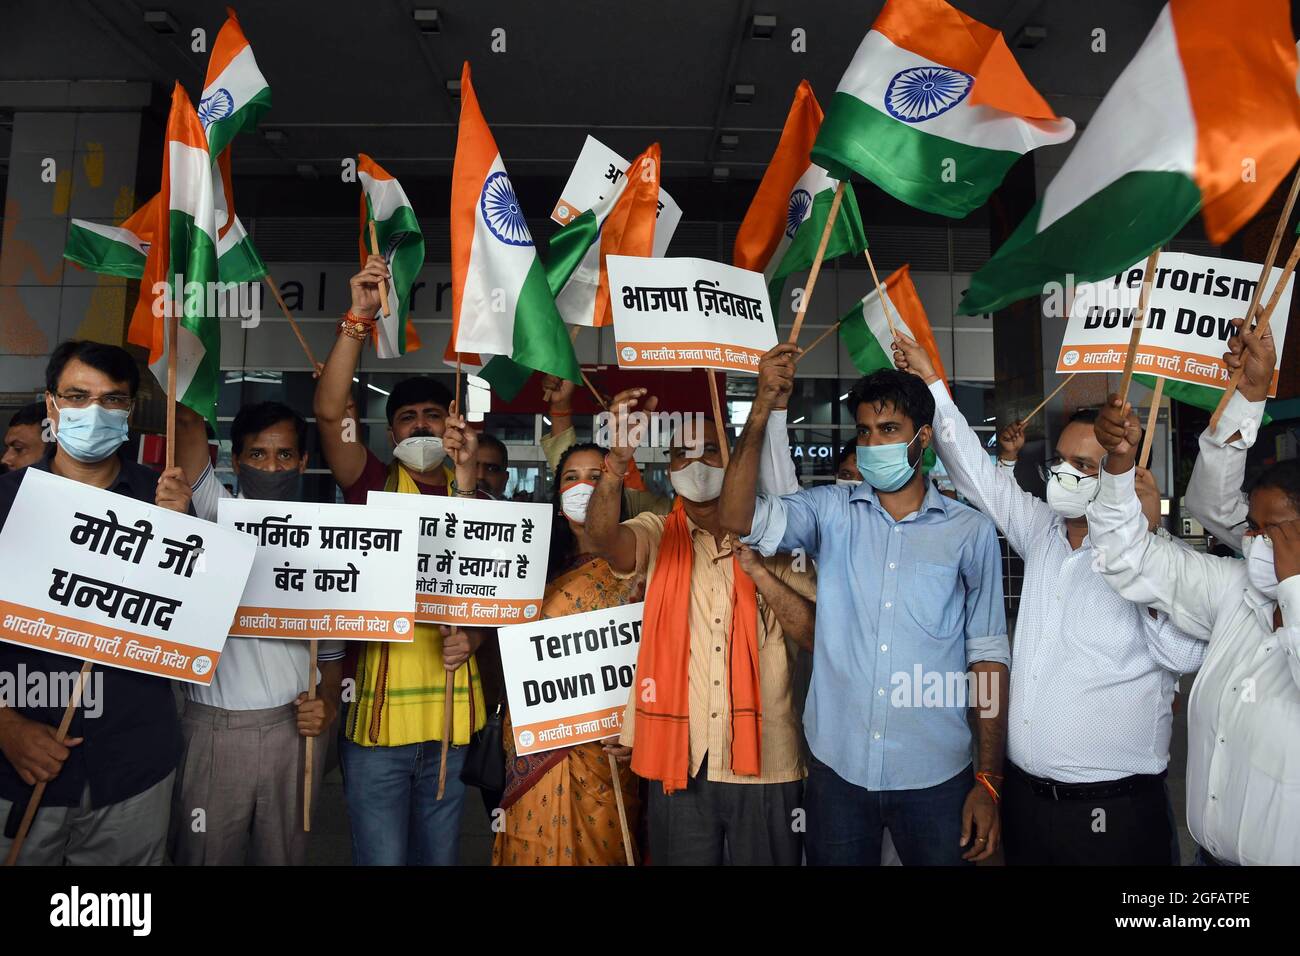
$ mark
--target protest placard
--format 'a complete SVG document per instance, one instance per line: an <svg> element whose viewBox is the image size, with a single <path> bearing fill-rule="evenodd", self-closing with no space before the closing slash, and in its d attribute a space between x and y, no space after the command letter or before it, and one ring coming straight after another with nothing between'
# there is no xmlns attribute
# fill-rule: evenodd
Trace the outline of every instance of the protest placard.
<svg viewBox="0 0 1300 956"><path fill-rule="evenodd" d="M6 571L0 579L0 640L115 667L198 684L210 684L256 550L247 538L204 521L32 468L27 470L0 537L0 560Z"/></svg>
<svg viewBox="0 0 1300 956"><path fill-rule="evenodd" d="M588 134L576 163L550 218L561 225L566 225L584 212L604 200L609 191L621 182L629 165L629 161ZM653 256L662 257L666 252L670 241L682 217L682 209L662 187L659 192L659 206L653 243Z"/></svg>
<svg viewBox="0 0 1300 956"><path fill-rule="evenodd" d="M419 521L418 573L416 577L416 619L420 622L490 627L530 620L538 615L546 582L552 514L550 505L454 497L441 497L370 491L367 505L403 510Z"/></svg>
<svg viewBox="0 0 1300 956"><path fill-rule="evenodd" d="M250 536L257 545L256 558L235 617L231 635L265 638L407 642L414 640L414 604L410 592L416 573L419 522L409 513L372 507L222 498L218 506L218 524Z"/></svg>
<svg viewBox="0 0 1300 956"><path fill-rule="evenodd" d="M756 374L761 356L777 344L775 329L762 274L708 260L693 258L651 258L610 255L607 259L618 361L620 368L707 368Z"/></svg>
<svg viewBox="0 0 1300 956"><path fill-rule="evenodd" d="M1135 362L1136 371L1193 384L1224 388L1230 376L1222 361L1234 319L1243 318L1261 271L1258 263L1180 253L1161 252L1153 278L1146 317ZM1077 286L1057 364L1057 372L1122 372L1143 277L1144 264L1140 262L1115 277ZM1288 282L1271 320L1280 370L1293 282ZM1273 267L1262 297L1266 301L1285 270ZM1275 371L1268 395L1276 395L1278 377Z"/></svg>
<svg viewBox="0 0 1300 956"><path fill-rule="evenodd" d="M639 603L500 628L498 638L516 751L522 755L613 737L620 732L634 679L640 644L644 603Z"/></svg>

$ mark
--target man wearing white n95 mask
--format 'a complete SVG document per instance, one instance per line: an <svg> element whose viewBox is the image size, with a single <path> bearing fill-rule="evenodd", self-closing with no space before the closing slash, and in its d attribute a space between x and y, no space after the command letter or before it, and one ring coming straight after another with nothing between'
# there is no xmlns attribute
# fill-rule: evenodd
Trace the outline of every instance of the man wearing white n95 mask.
<svg viewBox="0 0 1300 956"><path fill-rule="evenodd" d="M1060 432L1053 459L1042 469L1047 485L1047 503L1017 486L1012 468L996 466L938 377L925 350L901 335L895 350L895 363L924 379L935 399L934 431L937 451L959 492L993 519L1024 562L1025 573L1013 646L1008 738L1008 771L1004 786L1003 822L1006 857L1009 864L1171 864L1176 847L1165 781L1172 724L1171 706L1178 674L1198 669L1205 646L1162 619L1154 620L1143 605L1116 595L1095 568L1094 543L1085 511L1098 492L1102 448L1092 431L1096 412L1076 414ZM1014 458L1025 438L1023 421L1002 429L999 458ZM1144 528L1152 527L1158 516L1158 494L1147 494ZM1106 826L1101 832L1094 826L1096 809L1105 810Z"/></svg>

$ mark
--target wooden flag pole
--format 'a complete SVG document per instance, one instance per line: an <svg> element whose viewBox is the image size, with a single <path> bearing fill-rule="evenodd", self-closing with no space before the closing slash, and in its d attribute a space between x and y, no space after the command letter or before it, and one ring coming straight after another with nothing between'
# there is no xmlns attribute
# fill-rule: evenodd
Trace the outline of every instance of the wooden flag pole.
<svg viewBox="0 0 1300 956"><path fill-rule="evenodd" d="M443 721L443 732L441 744L441 754L436 799L440 801L444 798L447 772L447 763L451 738L453 730L453 705L454 685L456 670L445 670L445 690ZM472 696L472 676L470 691Z"/></svg>
<svg viewBox="0 0 1300 956"><path fill-rule="evenodd" d="M1146 309L1155 276L1154 274L1161 247L1157 246L1150 254L1147 260L1137 310L1133 318L1132 329L1120 389L1121 404L1126 401L1131 382L1141 335L1144 326Z"/></svg>
<svg viewBox="0 0 1300 956"><path fill-rule="evenodd" d="M171 312L166 321L166 338L168 351L167 372L166 446L165 457L165 466L168 470L175 466L176 447L176 417L178 357L177 353L178 317L175 313L178 303L173 302L168 312Z"/></svg>
<svg viewBox="0 0 1300 956"><path fill-rule="evenodd" d="M317 365L315 358L299 326L296 322L281 295L275 282L268 273L262 278L271 291L274 298L309 360L314 371Z"/></svg>
<svg viewBox="0 0 1300 956"><path fill-rule="evenodd" d="M628 866L635 866L633 850L627 818L617 762L613 754L606 753L612 775L612 784L616 797L617 808L623 842Z"/></svg>
<svg viewBox="0 0 1300 956"><path fill-rule="evenodd" d="M843 321L842 317L832 326L827 329L797 355L794 360L796 365L810 352L818 345L838 330Z"/></svg>
<svg viewBox="0 0 1300 956"><path fill-rule="evenodd" d="M1065 378L1058 387L1021 420L1021 424L1026 424L1058 394L1078 373L1072 373Z"/></svg>
<svg viewBox="0 0 1300 956"><path fill-rule="evenodd" d="M719 444L724 469L729 465L729 436L723 420L719 395L714 370L710 369L705 369L708 381L713 414L717 430L719 434Z"/></svg>
<svg viewBox="0 0 1300 956"><path fill-rule="evenodd" d="M1138 467L1147 468L1152 448L1155 429L1159 413L1165 379L1161 377L1157 377L1151 400L1151 405L1146 424L1146 428L1138 462Z"/></svg>
<svg viewBox="0 0 1300 956"><path fill-rule="evenodd" d="M898 330L895 324L892 307L879 280L869 248L865 248L864 252L874 284L889 326L892 337L897 338Z"/></svg>
<svg viewBox="0 0 1300 956"><path fill-rule="evenodd" d="M304 832L311 832L311 813L314 747L314 737L308 736L305 740L304 799L304 813L303 826ZM308 701L316 700L316 675L318 663L318 639L310 639L309 647Z"/></svg>
<svg viewBox="0 0 1300 956"><path fill-rule="evenodd" d="M16 834L5 861L5 867L16 865L23 844L29 831L46 789L47 783L43 781L37 783L30 798ZM56 734L56 740L60 745L65 741L76 709L80 704L85 684L88 679L93 662L85 661L74 685L72 696L66 708Z"/></svg>
<svg viewBox="0 0 1300 956"><path fill-rule="evenodd" d="M380 295L383 314L391 316L387 291L387 285L385 281L381 280L378 284L378 290ZM373 219L368 220L371 250L372 254L379 255L379 249L377 241L376 227Z"/></svg>
<svg viewBox="0 0 1300 956"><path fill-rule="evenodd" d="M790 344L796 344L821 266L830 235L841 204L846 182L841 180L836 189L826 223L811 267L798 312L788 340Z"/></svg>

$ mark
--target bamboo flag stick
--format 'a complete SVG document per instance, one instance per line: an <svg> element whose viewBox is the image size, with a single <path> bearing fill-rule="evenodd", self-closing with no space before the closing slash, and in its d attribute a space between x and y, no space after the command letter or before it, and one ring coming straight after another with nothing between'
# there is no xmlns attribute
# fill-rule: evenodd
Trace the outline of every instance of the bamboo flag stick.
<svg viewBox="0 0 1300 956"><path fill-rule="evenodd" d="M1134 316L1126 360L1120 387L1121 404L1126 401L1131 382L1141 335L1144 326L1146 309L1155 276L1155 270L1161 248L1157 246L1150 254L1147 260L1137 310Z"/></svg>
<svg viewBox="0 0 1300 956"><path fill-rule="evenodd" d="M165 467L169 469L175 466L177 381L178 357L177 353L178 317L175 313L178 303L171 303L170 314L166 320L166 339L168 352L167 369L166 449L165 454Z"/></svg>
<svg viewBox="0 0 1300 956"><path fill-rule="evenodd" d="M715 423L719 436L719 445L724 468L729 465L729 438L722 415L719 394L713 369L705 369L709 387L712 407Z"/></svg>
<svg viewBox="0 0 1300 956"><path fill-rule="evenodd" d="M1165 378L1158 377L1154 388L1143 441L1138 462L1138 467L1147 468L1153 444L1153 440L1161 403Z"/></svg>
<svg viewBox="0 0 1300 956"><path fill-rule="evenodd" d="M16 865L23 844L29 831L46 789L47 783L43 781L37 783L30 798L5 862L4 866L12 866ZM88 679L92 665L92 661L85 661L74 685L73 692L56 733L56 740L60 745L65 741L76 709L80 704L85 684Z"/></svg>
<svg viewBox="0 0 1300 956"><path fill-rule="evenodd" d="M1298 168L1282 213L1276 226L1270 246L1261 268L1261 273L1245 317L1244 327L1251 328L1258 317L1256 313L1265 283L1275 261L1282 237L1290 218L1300 187L1300 170ZM1231 377L1210 419L1210 429L1215 428L1227 404L1238 387L1245 365L1231 376ZM1285 276L1276 288L1283 288L1287 281Z"/></svg>
<svg viewBox="0 0 1300 956"><path fill-rule="evenodd" d="M1066 377L1056 389L1049 395L1021 420L1021 424L1026 424L1058 394L1078 373L1072 373Z"/></svg>
<svg viewBox="0 0 1300 956"><path fill-rule="evenodd" d="M898 334L898 329L895 324L892 307L879 280L869 248L865 248L864 252L875 287L888 323L891 335L896 338Z"/></svg>
<svg viewBox="0 0 1300 956"><path fill-rule="evenodd" d="M612 784L616 797L617 808L625 852L628 866L635 866L633 850L626 813L619 772L616 759L613 754L607 753L608 760L612 775Z"/></svg>
<svg viewBox="0 0 1300 956"><path fill-rule="evenodd" d="M453 730L453 703L455 671L451 670L445 670L445 690L443 722L443 732L441 744L441 756L436 797L439 801L443 799L445 792L447 769L447 763L451 738ZM472 696L472 675L469 689Z"/></svg>
<svg viewBox="0 0 1300 956"><path fill-rule="evenodd" d="M840 319L832 326L827 329L797 355L794 360L796 365L801 360L818 345L824 340L836 332L844 320Z"/></svg>
<svg viewBox="0 0 1300 956"><path fill-rule="evenodd" d="M314 753L314 737L308 736L305 740L304 799L304 813L303 826L304 832L311 832L311 811ZM311 639L309 643L309 660L308 699L313 702L316 698L316 678L318 662L318 639Z"/></svg>
<svg viewBox="0 0 1300 956"><path fill-rule="evenodd" d="M308 358L313 370L317 365L315 358L299 326L296 322L281 295L276 284L269 274L263 277L266 284L271 290L274 298Z"/></svg>
<svg viewBox="0 0 1300 956"><path fill-rule="evenodd" d="M382 279L378 284L378 290L380 295L383 314L391 316L387 291L387 283ZM369 230L371 250L372 254L379 255L379 250L375 224L373 219L369 219Z"/></svg>
<svg viewBox="0 0 1300 956"><path fill-rule="evenodd" d="M834 223L838 213L846 183L841 181L835 191L826 224L824 228L800 303L800 307L790 333L789 344L796 344L816 282Z"/></svg>

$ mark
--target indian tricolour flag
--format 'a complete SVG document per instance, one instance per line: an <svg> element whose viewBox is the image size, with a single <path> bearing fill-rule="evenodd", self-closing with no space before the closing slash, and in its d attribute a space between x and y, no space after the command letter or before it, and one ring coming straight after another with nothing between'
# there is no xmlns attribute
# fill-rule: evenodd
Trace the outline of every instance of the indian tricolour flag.
<svg viewBox="0 0 1300 956"><path fill-rule="evenodd" d="M893 368L893 334L890 327L891 319L897 328L900 322L902 329L925 350L936 372L946 383L947 377L931 327L910 275L909 265L904 265L883 282L884 301L875 290L866 296L840 320L839 335L856 369L864 375L886 368Z"/></svg>
<svg viewBox="0 0 1300 956"><path fill-rule="evenodd" d="M233 9L227 8L227 19L218 34L212 49L198 114L206 133L213 162L214 205L218 232L217 249L221 279L226 282L256 281L268 273L245 228L236 216L230 178L230 144L238 133L255 129L260 118L271 107L271 94Z"/></svg>
<svg viewBox="0 0 1300 956"><path fill-rule="evenodd" d="M129 328L128 342L149 348L149 368L165 390L169 349L177 348L177 399L216 426L215 417L220 355L219 316L207 311L216 298L211 292L218 281L211 159L202 126L182 86L176 83L167 125L161 189L154 205L153 240L148 250L139 297ZM166 331L168 309L178 317L177 340L169 343Z"/></svg>
<svg viewBox="0 0 1300 956"><path fill-rule="evenodd" d="M653 254L654 234L658 213L661 156L659 144L655 143L629 164L626 173L601 201L556 232L549 241L546 268L548 282L563 320L570 325L602 327L612 324L606 263L609 254L648 257Z"/></svg>
<svg viewBox="0 0 1300 956"><path fill-rule="evenodd" d="M93 272L135 279L142 277L151 241L158 196L155 196L118 226L111 226L80 219L72 219L63 257Z"/></svg>
<svg viewBox="0 0 1300 956"><path fill-rule="evenodd" d="M387 261L392 281L387 285L388 313L379 315L375 331L377 356L382 359L395 358L421 347L410 313L411 290L424 263L425 251L423 234L413 209L400 183L366 154L359 154L357 168L358 179L362 187L360 203L360 261L363 266L371 251L369 225L374 221L378 251Z"/></svg>
<svg viewBox="0 0 1300 956"><path fill-rule="evenodd" d="M582 382L569 334L559 312L517 196L473 90L469 63L464 64L461 82L461 110L452 182L451 227L453 322L446 358L454 364L458 357L468 366L482 365L482 374L503 396L521 387L520 372L535 370Z"/></svg>
<svg viewBox="0 0 1300 956"><path fill-rule="evenodd" d="M1118 274L1173 237L1200 209L1209 240L1221 245L1261 208L1300 155L1300 100L1296 92L1297 61L1287 0L1256 0L1248 15L1213 0L1174 0L1163 8L1144 44L1113 85L1065 163L1028 216L972 281L959 312L978 315L1041 292L1048 282L1092 281Z"/></svg>
<svg viewBox="0 0 1300 956"><path fill-rule="evenodd" d="M786 276L811 268L823 233L838 183L809 158L824 116L809 83L803 79L797 89L779 141L754 198L740 226L734 246L733 265L765 274L773 306L777 309ZM862 252L868 246L852 186L847 183L823 259Z"/></svg>
<svg viewBox="0 0 1300 956"><path fill-rule="evenodd" d="M907 204L926 211L960 219L983 204L1015 161L1031 149L1068 140L1074 133L1074 122L1057 116L1023 74L999 32L939 0L888 0L840 81L812 151L812 159L838 180L856 172Z"/></svg>

